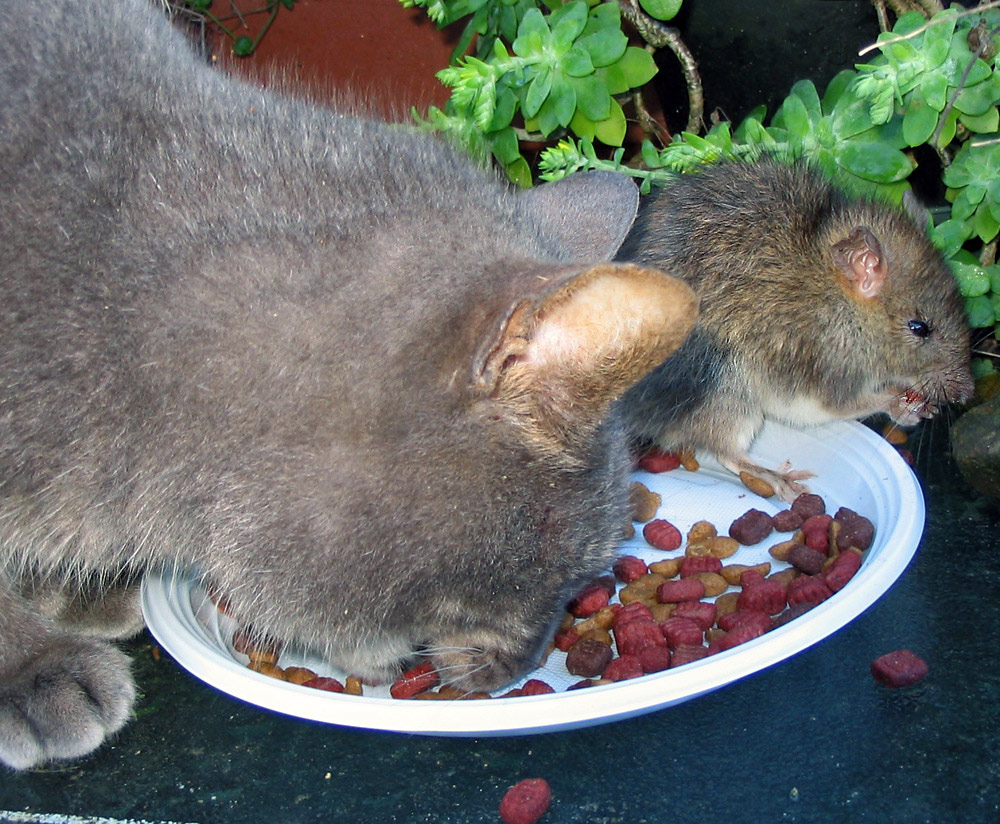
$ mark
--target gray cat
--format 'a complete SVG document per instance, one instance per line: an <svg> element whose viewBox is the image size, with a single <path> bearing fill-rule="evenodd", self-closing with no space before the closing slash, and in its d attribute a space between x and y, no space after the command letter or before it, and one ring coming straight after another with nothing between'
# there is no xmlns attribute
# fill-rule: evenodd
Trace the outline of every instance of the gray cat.
<svg viewBox="0 0 1000 824"><path fill-rule="evenodd" d="M426 654L459 688L496 689L534 666L568 597L609 564L627 517L628 454L622 427L609 410L615 398L681 344L697 313L689 288L650 269L608 263L630 227L638 201L634 186L622 177L596 174L518 193L433 138L249 87L202 64L148 0L7 0L0 21L0 756L14 769L88 753L126 721L135 695L127 658L105 639L127 636L141 626L135 588L146 569L194 566L227 595L239 617L266 633L312 646L347 670L374 681L391 678L413 654Z"/></svg>

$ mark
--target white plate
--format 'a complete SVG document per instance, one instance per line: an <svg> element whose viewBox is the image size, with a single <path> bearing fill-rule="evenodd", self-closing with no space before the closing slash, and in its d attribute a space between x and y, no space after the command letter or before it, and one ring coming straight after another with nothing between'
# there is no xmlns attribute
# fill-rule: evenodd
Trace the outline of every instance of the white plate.
<svg viewBox="0 0 1000 824"><path fill-rule="evenodd" d="M148 576L143 588L143 610L149 628L165 650L194 675L226 693L273 711L315 721L368 729L449 736L513 735L582 727L643 714L697 697L772 665L819 642L858 616L884 593L905 569L916 549L924 524L924 502L914 475L891 446L864 426L851 422L803 431L768 424L750 453L763 464L775 467L786 460L817 475L808 482L811 490L823 496L831 513L844 505L872 519L877 535L858 573L840 592L800 617L748 643L682 667L621 682L565 692L577 678L566 673L563 653L552 652L546 666L526 676L544 679L558 691L550 695L470 701L420 701L391 699L386 688L366 688L365 696L350 696L298 686L250 671L231 645L232 620L219 614L192 575ZM696 474L680 469L656 475L639 472L634 476L663 497L658 517L667 518L684 533L697 520L710 520L723 535L732 521L751 507L776 512L784 505L755 496L708 457ZM767 548L789 536L776 534L757 545L743 548L726 562L751 564L770 559ZM304 664L324 675L343 678L346 674L305 654L285 650L280 665ZM621 551L651 560L675 557L684 551L664 553L647 546L639 534L622 544Z"/></svg>

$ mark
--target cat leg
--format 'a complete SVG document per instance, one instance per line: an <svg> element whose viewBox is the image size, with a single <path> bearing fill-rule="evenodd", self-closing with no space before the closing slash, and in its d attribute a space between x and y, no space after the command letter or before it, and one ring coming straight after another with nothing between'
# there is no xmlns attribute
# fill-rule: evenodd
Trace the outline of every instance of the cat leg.
<svg viewBox="0 0 1000 824"><path fill-rule="evenodd" d="M69 632L33 610L29 602L15 594L0 580L0 762L16 769L27 769L49 761L80 757L94 750L129 719L135 695L128 657L106 642Z"/></svg>
<svg viewBox="0 0 1000 824"><path fill-rule="evenodd" d="M141 605L139 580L127 580L103 586L97 578L79 583L66 583L49 578L32 577L20 587L21 595L30 602L33 610L55 621L68 630L95 637L110 640L126 639L139 633L144 627Z"/></svg>

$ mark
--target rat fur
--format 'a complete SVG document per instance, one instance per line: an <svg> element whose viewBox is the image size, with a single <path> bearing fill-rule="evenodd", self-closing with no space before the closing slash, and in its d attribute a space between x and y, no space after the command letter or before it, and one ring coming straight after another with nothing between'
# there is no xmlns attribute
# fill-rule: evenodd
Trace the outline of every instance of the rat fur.
<svg viewBox="0 0 1000 824"><path fill-rule="evenodd" d="M701 311L693 332L677 352L625 394L621 404L632 439L670 449L706 449L734 472L747 471L770 482L789 501L805 488L799 482L812 473L763 468L745 455L766 418L799 427L887 412L898 425L911 426L948 403L960 403L970 398L969 337L963 307L950 269L926 236L927 214L908 196L903 210L869 199L850 197L809 166L765 159L752 163L725 162L676 179L644 200L637 220L619 253L619 258L659 268L688 282L700 298Z"/></svg>
<svg viewBox="0 0 1000 824"><path fill-rule="evenodd" d="M148 570L198 569L228 599L236 616L263 634L309 646L356 676L385 681L422 654L463 690L496 689L535 666L568 598L610 564L627 518L627 436L611 405L622 392L676 349L694 321L697 301L689 287L648 268L609 262L633 221L639 195L630 181L615 174L582 175L529 191L516 191L432 136L256 88L206 66L147 0L8 0L0 17L0 602L0 760L16 769L84 755L128 719L135 693L127 658L108 641L141 627L135 587Z"/></svg>

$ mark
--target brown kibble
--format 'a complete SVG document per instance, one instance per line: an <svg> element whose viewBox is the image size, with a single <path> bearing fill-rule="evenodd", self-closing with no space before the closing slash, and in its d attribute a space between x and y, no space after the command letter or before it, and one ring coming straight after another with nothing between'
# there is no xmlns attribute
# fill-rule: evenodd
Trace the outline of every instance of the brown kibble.
<svg viewBox="0 0 1000 824"><path fill-rule="evenodd" d="M612 637L610 632L605 629L593 628L581 633L580 634L580 640L589 640L598 642L610 646L612 642Z"/></svg>
<svg viewBox="0 0 1000 824"><path fill-rule="evenodd" d="M904 446L908 441L908 433L892 421L883 428L882 433L883 437L891 444L895 446Z"/></svg>
<svg viewBox="0 0 1000 824"><path fill-rule="evenodd" d="M284 669L284 680L297 684L302 684L317 677L317 673L306 667L295 666L291 666Z"/></svg>
<svg viewBox="0 0 1000 824"><path fill-rule="evenodd" d="M700 468L700 464L696 458L694 450L681 450L679 454L681 465L685 470L693 472L698 470Z"/></svg>
<svg viewBox="0 0 1000 824"><path fill-rule="evenodd" d="M345 681L345 693L347 694L360 696L363 695L363 683L360 678L353 676L348 676Z"/></svg>
<svg viewBox="0 0 1000 824"><path fill-rule="evenodd" d="M799 540L794 538L787 541L776 543L769 548L769 554L776 560L783 562L788 562L790 554L794 547L805 545Z"/></svg>
<svg viewBox="0 0 1000 824"><path fill-rule="evenodd" d="M749 546L759 543L769 536L773 530L773 523L770 515L764 511L752 508L733 521L729 528L729 535L744 545Z"/></svg>
<svg viewBox="0 0 1000 824"><path fill-rule="evenodd" d="M776 581L784 588L787 588L788 584L799 575L799 571L794 568L787 568L785 569L767 576L767 580Z"/></svg>
<svg viewBox="0 0 1000 824"><path fill-rule="evenodd" d="M712 523L702 520L693 524L687 534L686 539L688 544L703 542L717 535L717 529Z"/></svg>
<svg viewBox="0 0 1000 824"><path fill-rule="evenodd" d="M621 540L626 541L634 537L636 533L634 525L631 521L627 521L623 526L622 531Z"/></svg>
<svg viewBox="0 0 1000 824"><path fill-rule="evenodd" d="M707 540L705 544L710 555L720 559L728 558L732 556L739 550L740 544L733 538L726 536L717 536Z"/></svg>
<svg viewBox="0 0 1000 824"><path fill-rule="evenodd" d="M716 612L716 620L727 614L734 612L738 609L738 600L740 593L737 591L723 593L715 600Z"/></svg>
<svg viewBox="0 0 1000 824"><path fill-rule="evenodd" d="M646 602L650 605L656 602L656 594L658 587L668 578L656 573L647 573L624 587L619 592L619 599L623 605L637 601Z"/></svg>
<svg viewBox="0 0 1000 824"><path fill-rule="evenodd" d="M654 518L662 500L661 495L653 492L640 482L636 481L629 486L629 502L633 521L646 522Z"/></svg>
<svg viewBox="0 0 1000 824"><path fill-rule="evenodd" d="M773 486L765 480L745 471L740 471L739 477L744 486L752 492L763 498L769 498L774 496L775 490Z"/></svg>
<svg viewBox="0 0 1000 824"><path fill-rule="evenodd" d="M654 562L648 565L648 569L650 573L661 575L668 579L676 577L679 573L680 567L684 559L679 557L678 558L666 559Z"/></svg>
<svg viewBox="0 0 1000 824"><path fill-rule="evenodd" d="M720 595L728 589L728 583L720 574L711 572L697 573L694 577L701 581L704 587L704 597L714 597Z"/></svg>
<svg viewBox="0 0 1000 824"><path fill-rule="evenodd" d="M677 605L676 603L656 603L650 606L650 610L652 615L652 619L658 624L666 620L671 617Z"/></svg>
<svg viewBox="0 0 1000 824"><path fill-rule="evenodd" d="M254 671L279 680L286 680L284 674L284 670L280 667L270 662L266 661L251 660L247 667Z"/></svg>
<svg viewBox="0 0 1000 824"><path fill-rule="evenodd" d="M722 567L720 574L730 586L741 586L741 577L744 572L751 569L759 572L762 577L769 575L771 570L771 564L767 562L752 566L737 564L730 564Z"/></svg>

